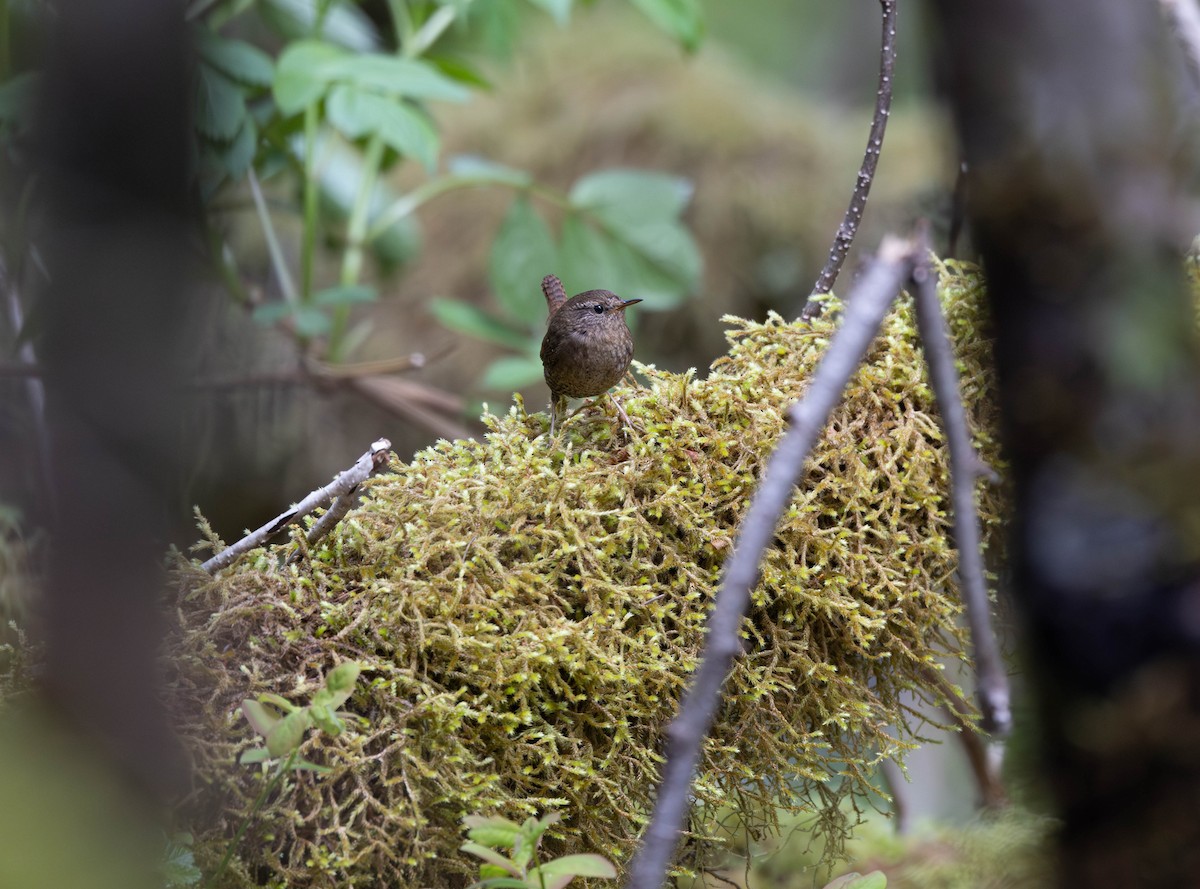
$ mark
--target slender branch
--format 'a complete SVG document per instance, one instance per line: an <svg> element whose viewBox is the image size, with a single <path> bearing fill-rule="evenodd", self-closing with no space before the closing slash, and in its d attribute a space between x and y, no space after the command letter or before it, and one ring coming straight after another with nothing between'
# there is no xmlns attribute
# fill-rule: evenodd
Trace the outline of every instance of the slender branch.
<svg viewBox="0 0 1200 889"><path fill-rule="evenodd" d="M951 199L951 215L947 240L947 246L945 256L949 258L956 258L960 239L966 217L968 185L969 185L968 168L966 161L962 160L959 164Z"/></svg>
<svg viewBox="0 0 1200 889"><path fill-rule="evenodd" d="M979 460L972 445L964 408L960 396L952 346L937 296L935 275L926 250L913 275L917 320L932 385L946 431L950 459L954 538L959 552L959 575L968 624L971 633L983 729L1004 736L1011 728L1010 698L1007 677L991 622L991 611L985 578L974 492ZM922 246L928 248L926 234L922 239Z"/></svg>
<svg viewBox="0 0 1200 889"><path fill-rule="evenodd" d="M298 305L298 295L287 265L256 174L252 166L247 173L247 179L250 186L255 205L267 242L269 254L284 297L290 305Z"/></svg>
<svg viewBox="0 0 1200 889"><path fill-rule="evenodd" d="M778 520L791 500L806 459L847 384L865 354L900 287L910 277L916 260L913 243L888 237L867 272L860 278L847 300L844 319L820 363L803 399L788 409L789 426L772 455L738 533L738 539L724 571L723 582L708 620L705 650L679 710L667 732L666 755L656 805L626 884L631 889L654 889L663 883L686 814L692 777L700 757L702 743L711 726L720 700L721 689L734 659L740 651L739 631L752 589L757 584L762 556L772 542Z"/></svg>
<svg viewBox="0 0 1200 889"><path fill-rule="evenodd" d="M863 215L879 157L888 119L890 115L896 53L896 0L880 0L882 15L882 27L880 68L874 115L863 160L847 211L838 229L826 263L813 288L813 296L830 292L849 252ZM822 304L811 297L801 312L801 317L811 319L820 313Z"/></svg>
<svg viewBox="0 0 1200 889"><path fill-rule="evenodd" d="M1186 63L1194 84L1200 88L1200 11L1197 7L1195 0L1159 0L1163 12L1169 21L1183 51Z"/></svg>
<svg viewBox="0 0 1200 889"><path fill-rule="evenodd" d="M336 498L352 496L360 484L384 466L392 446L388 439L382 438L373 443L368 451L363 454L352 467L342 472L329 484L312 492L300 502L274 519L206 561L200 567L212 575L232 563L238 556L260 545L280 530L322 505Z"/></svg>

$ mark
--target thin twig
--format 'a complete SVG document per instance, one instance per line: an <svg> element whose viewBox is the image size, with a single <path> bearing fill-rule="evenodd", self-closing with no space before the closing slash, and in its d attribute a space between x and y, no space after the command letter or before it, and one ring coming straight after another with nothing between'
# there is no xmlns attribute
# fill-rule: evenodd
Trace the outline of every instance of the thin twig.
<svg viewBox="0 0 1200 889"><path fill-rule="evenodd" d="M740 527L737 541L724 571L723 582L708 620L704 652L678 713L667 731L666 754L656 805L625 885L631 889L655 889L662 884L676 845L688 806L691 781L699 759L702 743L711 726L720 700L721 689L734 659L740 651L739 631L752 588L757 584L762 556L772 542L778 520L791 500L806 459L902 285L912 273L916 256L913 243L888 237L881 247L878 256L847 297L844 319L820 363L803 399L787 411L790 423L768 463L761 482Z"/></svg>
<svg viewBox="0 0 1200 889"><path fill-rule="evenodd" d="M238 556L260 545L283 528L319 507L337 498L352 497L360 484L384 466L391 450L391 443L388 439L382 438L373 443L368 451L361 456L353 466L339 474L331 483L312 492L299 503L258 529L201 564L201 568L212 575L232 563Z"/></svg>
<svg viewBox="0 0 1200 889"><path fill-rule="evenodd" d="M991 611L985 578L974 492L978 474L974 469L980 462L972 445L965 412L960 396L952 346L937 294L935 273L928 257L927 232L921 239L923 256L913 273L916 314L932 387L942 415L950 458L953 513L953 533L959 553L959 576L968 624L971 633L983 729L1003 737L1011 728L1010 698L1007 677L991 622Z"/></svg>
<svg viewBox="0 0 1200 889"><path fill-rule="evenodd" d="M1160 6L1168 19L1184 53L1185 60L1195 86L1200 87L1200 12L1194 0L1160 0Z"/></svg>
<svg viewBox="0 0 1200 889"><path fill-rule="evenodd" d="M846 259L863 215L879 157L890 111L896 54L896 0L880 0L882 15L882 29L879 78L873 119L864 156L848 208L838 229L826 263L813 287L812 296L830 292ZM802 318L811 319L821 312L821 303L810 297L801 314Z"/></svg>
<svg viewBox="0 0 1200 889"><path fill-rule="evenodd" d="M967 193L969 181L967 164L964 160L960 161L951 200L951 215L947 240L947 246L945 256L949 258L956 258L960 239L966 216Z"/></svg>

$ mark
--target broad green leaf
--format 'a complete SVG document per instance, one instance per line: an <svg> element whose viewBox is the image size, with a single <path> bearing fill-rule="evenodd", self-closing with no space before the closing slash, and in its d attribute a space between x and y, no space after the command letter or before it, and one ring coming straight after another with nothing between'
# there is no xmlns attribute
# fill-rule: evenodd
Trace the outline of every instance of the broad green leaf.
<svg viewBox="0 0 1200 889"><path fill-rule="evenodd" d="M333 772L332 768L314 763L302 758L298 758L292 764L291 771L308 771L320 774L328 774Z"/></svg>
<svg viewBox="0 0 1200 889"><path fill-rule="evenodd" d="M231 180L239 180L245 175L257 152L258 130L253 118L247 115L242 127L232 141L218 153L221 165Z"/></svg>
<svg viewBox="0 0 1200 889"><path fill-rule="evenodd" d="M440 72L437 68L423 61L375 53L356 55L341 54L331 65L332 78L388 94L401 95L415 99L434 99L450 101L464 101L471 95L467 89Z"/></svg>
<svg viewBox="0 0 1200 889"><path fill-rule="evenodd" d="M698 0L630 0L631 3L646 15L661 29L678 41L687 51L692 52L698 48L705 30L703 13Z"/></svg>
<svg viewBox="0 0 1200 889"><path fill-rule="evenodd" d="M271 729L266 738L267 747L273 758L278 758L291 752L299 747L312 723L311 717L306 708L295 712L282 719Z"/></svg>
<svg viewBox="0 0 1200 889"><path fill-rule="evenodd" d="M621 232L621 240L650 267L641 271L645 279L645 289L655 291L654 296L646 296L647 301L666 295L665 291L679 292L680 296L693 291L698 287L702 270L702 260L697 247L689 232L680 223L660 222ZM656 286L652 283L656 274L663 276L676 286ZM651 304L652 309L660 305Z"/></svg>
<svg viewBox="0 0 1200 889"><path fill-rule="evenodd" d="M483 377L480 384L483 389L510 392L523 388L544 378L544 371L539 358L527 356L506 356L497 359L490 364Z"/></svg>
<svg viewBox="0 0 1200 889"><path fill-rule="evenodd" d="M375 302L378 298L378 294L375 288L362 285L351 285L328 288L317 292L313 297L313 305L331 307L359 303ZM346 665L339 665L326 680L326 687L332 689L333 674ZM345 697L331 704L335 708L345 701ZM349 689L353 690L353 680L351 680ZM357 676L357 668L354 673L355 679ZM352 665L358 668L357 664Z"/></svg>
<svg viewBox="0 0 1200 889"><path fill-rule="evenodd" d="M445 298L434 298L430 304L431 311L440 323L451 330L521 351L529 346L529 336L518 331L473 305Z"/></svg>
<svg viewBox="0 0 1200 889"><path fill-rule="evenodd" d="M521 828L518 824L500 816L493 816L489 817L472 815L464 817L463 824L467 829L469 838L473 841L482 845L491 847L512 848Z"/></svg>
<svg viewBox="0 0 1200 889"><path fill-rule="evenodd" d="M553 876L568 874L582 877L605 878L614 878L618 875L616 869L612 863L602 856L597 854L574 854L563 856L545 863L539 868L529 874L533 877L538 870L542 875Z"/></svg>
<svg viewBox="0 0 1200 889"><path fill-rule="evenodd" d="M457 155L447 159L447 169L450 174L460 178L476 180L482 183L493 183L507 185L518 188L528 187L533 184L533 177L527 172L473 155Z"/></svg>
<svg viewBox="0 0 1200 889"><path fill-rule="evenodd" d="M494 878L485 879L472 885L469 889L539 889L535 885L529 883L524 880L511 877L492 877Z"/></svg>
<svg viewBox="0 0 1200 889"><path fill-rule="evenodd" d="M427 61L434 66L442 73L454 80L465 85L489 91L493 88L492 83L477 70L461 60L442 56L435 57L427 56Z"/></svg>
<svg viewBox="0 0 1200 889"><path fill-rule="evenodd" d="M347 661L337 665L327 675L325 679L325 688L332 694L332 699L329 705L335 709L347 701L352 695L362 669L362 665L354 661ZM361 287L357 288L344 287L335 289L345 292L351 290L370 291L371 298L375 297L372 288Z"/></svg>
<svg viewBox="0 0 1200 889"><path fill-rule="evenodd" d="M196 66L195 93L195 119L197 129L205 136L221 141L231 140L243 126L247 115L243 95L239 87L222 73L207 64L202 63Z"/></svg>
<svg viewBox="0 0 1200 889"><path fill-rule="evenodd" d="M256 47L244 41L221 37L205 29L198 29L196 45L199 55L205 62L237 82L256 87L270 87L274 77L274 65L270 56Z"/></svg>
<svg viewBox="0 0 1200 889"><path fill-rule="evenodd" d="M332 78L331 71L343 55L341 49L326 43L308 40L291 44L280 57L276 68L273 89L276 103L283 114L288 115L297 113L313 102L321 98Z"/></svg>
<svg viewBox="0 0 1200 889"><path fill-rule="evenodd" d="M262 0L258 7L267 21L288 38L295 40L312 36L316 25L318 3L327 7L320 36L325 41L355 52L365 52L377 50L381 43L378 32L370 18L356 5L336 0L331 6L327 0Z"/></svg>
<svg viewBox="0 0 1200 889"><path fill-rule="evenodd" d="M431 171L435 169L440 145L438 135L427 117L397 97L386 96L347 85L342 85L334 88L329 97L327 112L330 123L348 138L357 139L371 133L377 133L384 143L402 155L416 159Z"/></svg>
<svg viewBox="0 0 1200 889"><path fill-rule="evenodd" d="M522 195L513 202L492 245L489 261L490 282L499 302L509 317L526 326L535 326L546 317L546 307L540 284L544 276L554 270L557 264L557 251L549 229L526 197Z"/></svg>
<svg viewBox="0 0 1200 889"><path fill-rule="evenodd" d="M282 716L257 700L247 699L241 703L241 710L255 732L263 736L267 735L282 718Z"/></svg>
<svg viewBox="0 0 1200 889"><path fill-rule="evenodd" d="M461 845L460 849L481 859L500 869L504 873L519 877L520 873L514 863L495 850L474 842L468 842Z"/></svg>
<svg viewBox="0 0 1200 889"><path fill-rule="evenodd" d="M550 14L560 26L568 23L572 5L572 0L529 0L532 4L541 8Z"/></svg>
<svg viewBox="0 0 1200 889"><path fill-rule="evenodd" d="M678 217L691 199L693 187L690 181L684 178L656 172L627 169L611 169L592 173L578 180L571 189L569 199L573 206L591 211L616 227L653 221L670 221Z"/></svg>
<svg viewBox="0 0 1200 889"><path fill-rule="evenodd" d="M320 336L328 332L331 326L331 318L319 307L306 305L294 306L284 302L273 302L257 306L251 315L257 323L269 326L284 320L290 320L299 335L309 338Z"/></svg>

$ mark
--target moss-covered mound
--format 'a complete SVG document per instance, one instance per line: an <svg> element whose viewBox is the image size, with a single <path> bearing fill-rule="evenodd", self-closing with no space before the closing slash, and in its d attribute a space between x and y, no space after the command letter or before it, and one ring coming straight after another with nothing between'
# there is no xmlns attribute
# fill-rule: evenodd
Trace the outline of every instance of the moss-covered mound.
<svg viewBox="0 0 1200 889"><path fill-rule="evenodd" d="M665 729L700 651L705 617L761 466L783 428L782 412L803 390L837 322L790 323L774 317L761 325L730 318L732 348L705 380L643 368L651 387L619 392L637 430L627 437L606 401L571 418L555 447L546 436L547 416L517 407L491 421L486 441L444 442L374 480L364 501L315 551L282 569L279 550L259 551L216 579L185 571L181 698L201 714L189 728L213 822L200 832L199 857L212 862L262 784L257 773L234 758L255 740L236 708L241 699L270 691L304 702L331 665L350 658L365 664L364 680L349 707L369 720L370 728L335 740L314 738L303 753L334 772L300 777L268 804L243 843L231 882L284 882L289 886L435 886L460 884L469 865L457 852L464 813L564 813L556 846L627 857L651 804ZM912 737L912 693L941 701L929 677L939 658L963 656L949 527L947 460L909 304L894 310L828 428L770 552L744 628L746 654L737 662L698 783L687 864L699 864L713 851L717 812L738 811L754 830L768 824L777 805L810 808L835 838L846 829L839 802L861 792L877 759L901 755ZM972 272L951 266L941 282L972 420L986 459L994 461L986 343L979 334L979 282ZM998 524L998 493L981 494L984 520Z"/></svg>

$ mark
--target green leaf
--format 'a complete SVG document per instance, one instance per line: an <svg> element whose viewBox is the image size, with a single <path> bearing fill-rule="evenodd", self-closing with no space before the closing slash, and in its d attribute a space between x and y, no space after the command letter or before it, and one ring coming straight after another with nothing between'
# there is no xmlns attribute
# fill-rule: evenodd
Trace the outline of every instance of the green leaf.
<svg viewBox="0 0 1200 889"><path fill-rule="evenodd" d="M333 772L332 768L314 763L302 758L297 758L292 764L291 771L308 771L320 774L329 774Z"/></svg>
<svg viewBox="0 0 1200 889"><path fill-rule="evenodd" d="M532 4L544 10L550 14L560 26L567 24L569 20L572 4L572 0L529 0Z"/></svg>
<svg viewBox="0 0 1200 889"><path fill-rule="evenodd" d="M426 56L427 61L434 66L442 73L454 80L467 86L489 91L493 88L492 83L483 75L467 63L461 60L442 56Z"/></svg>
<svg viewBox="0 0 1200 889"><path fill-rule="evenodd" d="M500 869L503 873L507 873L517 877L522 876L515 864L495 850L474 842L466 842L459 849L473 855L474 855Z"/></svg>
<svg viewBox="0 0 1200 889"><path fill-rule="evenodd" d="M703 14L698 0L629 0L632 4L640 10L662 30L678 41L689 53L697 50L704 35L705 29Z"/></svg>
<svg viewBox="0 0 1200 889"><path fill-rule="evenodd" d="M335 79L388 94L428 100L465 101L470 95L468 90L442 73L435 67L423 61L375 53L356 55L341 54L331 65L330 75Z"/></svg>
<svg viewBox="0 0 1200 889"><path fill-rule="evenodd" d="M506 356L497 359L490 364L481 381L480 385L482 389L510 392L517 390L543 379L544 373L540 358L528 356Z"/></svg>
<svg viewBox="0 0 1200 889"><path fill-rule="evenodd" d="M357 139L376 132L384 143L402 155L416 159L431 171L435 169L440 145L440 140L432 124L424 114L410 106L401 99L363 90L353 86L343 85L334 88L329 97L327 112L330 123L350 139Z"/></svg>
<svg viewBox="0 0 1200 889"><path fill-rule="evenodd" d="M530 873L531 877L540 871L541 875L552 876L569 874L574 876L598 878L615 878L617 874L616 868L609 860L598 854L575 854L563 856L545 863Z"/></svg>
<svg viewBox="0 0 1200 889"><path fill-rule="evenodd" d="M458 178L469 179L483 183L493 183L511 186L517 188L524 188L533 184L533 177L528 172L473 155L456 155L447 160L447 171Z"/></svg>
<svg viewBox="0 0 1200 889"><path fill-rule="evenodd" d="M269 750L265 748L254 748L243 752L239 758L239 763L244 765L260 763L268 760L271 758Z"/></svg>
<svg viewBox="0 0 1200 889"><path fill-rule="evenodd" d="M282 716L257 700L245 699L241 705L241 710L255 732L263 736L267 735L282 718Z"/></svg>
<svg viewBox="0 0 1200 889"><path fill-rule="evenodd" d="M191 847L193 840L190 834L177 834L168 841L162 866L162 873L164 884L168 889L193 885L201 879L202 873L196 865Z"/></svg>
<svg viewBox="0 0 1200 889"><path fill-rule="evenodd" d="M375 288L362 285L350 285L328 288L320 291L315 294L312 301L315 306L333 307L358 303L375 302L378 298L378 294ZM345 697L330 705L336 707L344 703ZM330 683L333 673L326 680L327 687L331 687ZM339 665L334 671L338 670L347 665ZM350 684L351 691L353 688L353 679ZM357 668L354 674L357 678Z"/></svg>
<svg viewBox="0 0 1200 889"><path fill-rule="evenodd" d="M656 172L627 169L611 169L592 173L578 180L571 189L569 199L573 206L594 212L608 223L618 228L651 221L670 221L678 217L691 199L693 192L692 182L684 178Z"/></svg>
<svg viewBox="0 0 1200 889"><path fill-rule="evenodd" d="M343 54L341 50L327 43L309 40L292 43L280 57L276 68L273 89L276 103L282 113L288 115L297 113L313 102L321 98L331 80L331 71Z"/></svg>
<svg viewBox="0 0 1200 889"><path fill-rule="evenodd" d="M471 889L538 889L534 885L529 883L524 880L510 877L495 877L480 881L472 885Z"/></svg>
<svg viewBox="0 0 1200 889"><path fill-rule="evenodd" d="M309 338L325 335L331 329L331 319L321 308L309 305L294 306L285 302L273 302L256 306L252 314L255 321L268 327L285 320L290 320L299 335Z"/></svg>
<svg viewBox="0 0 1200 889"><path fill-rule="evenodd" d="M196 45L199 55L205 62L237 82L256 87L270 87L274 78L274 65L270 56L256 47L243 41L221 37L205 29L198 29Z"/></svg>
<svg viewBox="0 0 1200 889"><path fill-rule="evenodd" d="M252 117L247 114L242 127L232 141L218 152L220 163L226 174L233 180L239 180L245 175L257 153L258 129Z"/></svg>
<svg viewBox="0 0 1200 889"><path fill-rule="evenodd" d="M295 712L282 719L271 729L266 738L268 750L273 758L278 758L291 752L299 747L312 723L311 717L306 708Z"/></svg>
<svg viewBox="0 0 1200 889"><path fill-rule="evenodd" d="M529 345L529 335L517 331L476 306L447 298L434 298L430 304L431 311L440 323L451 330L511 348L523 352Z"/></svg>
<svg viewBox="0 0 1200 889"><path fill-rule="evenodd" d="M352 696L363 666L356 661L347 661L337 665L327 675L325 679L325 688L332 694L332 699L329 704L333 709L339 707ZM372 299L375 292L370 288L360 287L360 291L370 291ZM345 292L357 288L347 287L335 289Z"/></svg>
<svg viewBox="0 0 1200 889"><path fill-rule="evenodd" d="M312 721L324 732L332 737L337 737L343 732L344 728L340 720L327 705L314 703L307 708Z"/></svg>
<svg viewBox="0 0 1200 889"><path fill-rule="evenodd" d="M204 135L220 141L230 141L243 126L246 118L246 110L243 94L236 84L211 66L202 63L196 66L195 95L195 119L197 129Z"/></svg>
<svg viewBox="0 0 1200 889"><path fill-rule="evenodd" d="M368 15L352 3L334 2L331 6L328 0L264 0L257 5L265 19L286 37L296 40L311 36L316 26L318 4L327 8L319 37L328 42L355 52L367 52L379 49L380 41L378 32Z"/></svg>
<svg viewBox="0 0 1200 889"><path fill-rule="evenodd" d="M542 278L557 267L557 251L549 229L526 197L522 195L513 202L492 245L489 262L490 282L499 302L510 318L528 326L540 326L546 315L545 300L540 288Z"/></svg>
<svg viewBox="0 0 1200 889"><path fill-rule="evenodd" d="M473 815L464 817L463 824L467 829L469 838L473 841L482 845L491 847L512 848L521 829L520 825L508 819L498 816L489 817Z"/></svg>

